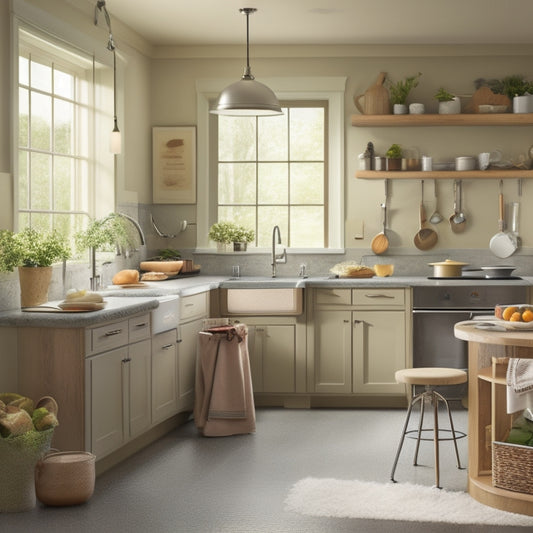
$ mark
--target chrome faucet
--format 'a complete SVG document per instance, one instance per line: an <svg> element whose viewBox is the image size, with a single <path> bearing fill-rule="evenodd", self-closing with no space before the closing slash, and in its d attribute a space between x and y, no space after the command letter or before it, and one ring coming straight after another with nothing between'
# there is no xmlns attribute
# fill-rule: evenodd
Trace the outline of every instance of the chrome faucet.
<svg viewBox="0 0 533 533"><path fill-rule="evenodd" d="M271 262L272 270L272 277L275 278L276 276L276 265L279 263L286 263L287 261L286 249L283 250L283 253L279 254L276 254L276 232L277 234L277 244L281 244L281 236L279 226L275 225L273 229L272 236L272 264Z"/></svg>

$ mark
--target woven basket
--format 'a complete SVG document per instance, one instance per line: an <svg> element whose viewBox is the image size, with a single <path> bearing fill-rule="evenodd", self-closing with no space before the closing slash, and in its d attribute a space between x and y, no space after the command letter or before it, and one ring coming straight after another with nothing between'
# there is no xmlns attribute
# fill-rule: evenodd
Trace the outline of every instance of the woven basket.
<svg viewBox="0 0 533 533"><path fill-rule="evenodd" d="M35 486L37 498L43 503L50 506L67 506L80 504L86 502L93 494L95 483L95 460L96 456L89 452L79 451L49 453L37 463L35 470Z"/></svg>
<svg viewBox="0 0 533 533"><path fill-rule="evenodd" d="M41 432L31 431L16 437L0 438L0 512L17 512L32 509L36 503L34 476L34 469L38 461L50 447L53 434L53 428Z"/></svg>
<svg viewBox="0 0 533 533"><path fill-rule="evenodd" d="M494 486L508 490L528 494L533 494L533 484L531 481L533 478L533 447L494 441L492 447L493 451L492 464L492 477Z"/></svg>

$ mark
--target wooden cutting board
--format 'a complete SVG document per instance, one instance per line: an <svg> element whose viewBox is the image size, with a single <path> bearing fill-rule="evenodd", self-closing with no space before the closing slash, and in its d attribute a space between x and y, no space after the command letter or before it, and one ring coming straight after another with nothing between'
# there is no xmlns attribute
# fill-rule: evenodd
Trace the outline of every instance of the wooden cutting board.
<svg viewBox="0 0 533 533"><path fill-rule="evenodd" d="M390 101L388 89L383 85L385 80L386 73L381 71L375 83L366 90L364 94L354 97L354 102L356 107L362 114L371 115L375 115L390 114ZM362 106L359 100L364 97L364 101Z"/></svg>
<svg viewBox="0 0 533 533"><path fill-rule="evenodd" d="M507 105L509 110L511 102L507 96L500 94L495 94L489 87L481 87L473 94L471 99L465 109L465 113L479 113L479 105Z"/></svg>

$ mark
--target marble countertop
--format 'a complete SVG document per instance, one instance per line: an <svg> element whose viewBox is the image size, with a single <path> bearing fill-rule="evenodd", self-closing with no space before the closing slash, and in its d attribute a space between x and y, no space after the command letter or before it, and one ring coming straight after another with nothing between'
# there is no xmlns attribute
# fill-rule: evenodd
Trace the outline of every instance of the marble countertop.
<svg viewBox="0 0 533 533"><path fill-rule="evenodd" d="M338 288L384 288L403 288L419 286L477 286L503 284L507 286L520 285L533 285L533 277L526 277L519 280L507 280L502 282L498 280L477 279L451 280L441 279L437 280L419 276L404 276L376 277L364 279L354 278L335 278L325 277L293 278L244 277L233 279L222 276L196 276L192 277L156 282L146 282L142 288L111 287L100 292L107 304L103 310L87 312L25 312L19 309L0 312L0 326L23 327L87 327L100 323L118 320L142 312L149 311L158 307L158 298L171 295L188 296L219 288L240 288L244 289L263 288L298 288L315 287ZM60 302L48 302L53 305Z"/></svg>

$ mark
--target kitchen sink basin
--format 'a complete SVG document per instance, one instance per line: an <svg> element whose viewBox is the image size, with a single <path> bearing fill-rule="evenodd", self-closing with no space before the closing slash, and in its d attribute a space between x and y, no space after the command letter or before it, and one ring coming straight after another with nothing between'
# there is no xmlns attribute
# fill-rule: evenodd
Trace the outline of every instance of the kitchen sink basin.
<svg viewBox="0 0 533 533"><path fill-rule="evenodd" d="M275 287L247 288L221 288L221 305L223 313L229 315L265 316L266 315L300 315L303 311L303 289L294 287Z"/></svg>
<svg viewBox="0 0 533 533"><path fill-rule="evenodd" d="M301 277L280 277L250 276L244 276L246 277L232 278L224 281L219 285L223 288L248 288L252 289L267 288L296 288L305 287L306 279Z"/></svg>

